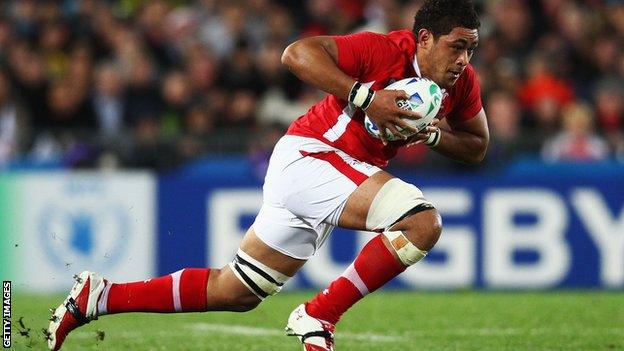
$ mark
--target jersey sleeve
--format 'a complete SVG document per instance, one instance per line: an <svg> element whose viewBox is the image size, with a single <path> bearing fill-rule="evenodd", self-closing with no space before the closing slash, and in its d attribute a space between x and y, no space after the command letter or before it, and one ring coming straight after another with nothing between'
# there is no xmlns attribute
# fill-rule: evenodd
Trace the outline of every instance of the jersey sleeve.
<svg viewBox="0 0 624 351"><path fill-rule="evenodd" d="M459 99L456 106L448 117L449 122L456 124L464 122L469 120L476 116L478 112L482 109L481 90L474 68L470 65L465 71L466 77L464 83L459 91Z"/></svg>
<svg viewBox="0 0 624 351"><path fill-rule="evenodd" d="M374 70L384 66L384 59L391 50L396 50L384 35L370 32L363 32L341 36L332 36L338 48L338 60L337 64L340 70L356 79L361 79L366 76L372 74Z"/></svg>

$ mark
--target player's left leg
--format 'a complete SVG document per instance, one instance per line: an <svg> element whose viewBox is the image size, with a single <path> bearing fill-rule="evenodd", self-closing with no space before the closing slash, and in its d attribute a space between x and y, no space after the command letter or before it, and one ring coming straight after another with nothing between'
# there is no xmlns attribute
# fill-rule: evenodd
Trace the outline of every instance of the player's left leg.
<svg viewBox="0 0 624 351"><path fill-rule="evenodd" d="M416 263L425 256L427 252L433 248L441 232L441 228L439 216L436 210L431 207L405 217L383 233L378 235L368 242L345 272L311 300L306 305L307 312L314 317L336 324L344 313L358 301L381 287L404 271L408 267Z"/></svg>
<svg viewBox="0 0 624 351"><path fill-rule="evenodd" d="M304 342L304 350L333 350L333 328L345 311L365 296L379 288L424 257L437 241L441 232L441 221L437 212L416 187L401 181L382 171L372 176L360 186L350 197L339 219L339 225L347 228L372 230L383 232L368 242L355 260L344 273L311 300L295 309L289 318L288 326L298 330L298 334L309 335Z"/></svg>

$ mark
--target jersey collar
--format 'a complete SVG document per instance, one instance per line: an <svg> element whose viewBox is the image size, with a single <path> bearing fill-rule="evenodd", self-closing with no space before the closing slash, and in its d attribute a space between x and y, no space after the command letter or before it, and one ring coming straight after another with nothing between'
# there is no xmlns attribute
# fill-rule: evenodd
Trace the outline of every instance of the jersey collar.
<svg viewBox="0 0 624 351"><path fill-rule="evenodd" d="M417 56L415 52L413 62L413 67L415 72L418 77L421 77L421 74L417 60Z"/></svg>

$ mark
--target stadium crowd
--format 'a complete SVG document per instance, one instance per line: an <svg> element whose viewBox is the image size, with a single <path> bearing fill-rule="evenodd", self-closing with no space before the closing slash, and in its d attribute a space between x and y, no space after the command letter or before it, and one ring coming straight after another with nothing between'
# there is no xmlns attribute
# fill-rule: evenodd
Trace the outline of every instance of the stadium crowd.
<svg viewBox="0 0 624 351"><path fill-rule="evenodd" d="M255 162L263 162L288 124L324 95L294 78L280 63L281 52L291 42L304 36L340 34L366 30L380 32L411 27L419 1L383 0L252 0L246 1L192 0L5 0L0 3L0 167L27 162L41 163L56 162L68 167L138 167L167 171L204 155L247 152ZM547 161L569 160L584 161L615 159L624 162L624 2L602 0L485 0L477 2L481 18L480 43L472 62L478 71L492 139L485 163L497 167L523 154L540 157ZM444 164L423 145L402 150L392 166L403 167Z"/></svg>

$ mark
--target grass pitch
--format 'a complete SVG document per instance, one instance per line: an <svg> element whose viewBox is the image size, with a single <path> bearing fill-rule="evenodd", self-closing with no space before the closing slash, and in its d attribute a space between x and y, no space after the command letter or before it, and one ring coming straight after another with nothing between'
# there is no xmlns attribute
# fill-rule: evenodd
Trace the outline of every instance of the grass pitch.
<svg viewBox="0 0 624 351"><path fill-rule="evenodd" d="M384 291L370 295L350 310L337 327L336 351L393 350L493 350L624 350L624 292L577 291L532 293L506 292L402 292ZM288 315L298 304L312 296L312 292L287 292L267 300L257 309L248 313L132 314L106 316L70 334L63 349L68 351L97 350L221 350L225 351L282 350L302 350L296 338L283 336L283 328ZM41 329L47 326L48 308L57 306L64 296L40 296L13 294L13 350L45 350ZM20 335L20 316L24 326L30 329L28 336Z"/></svg>

